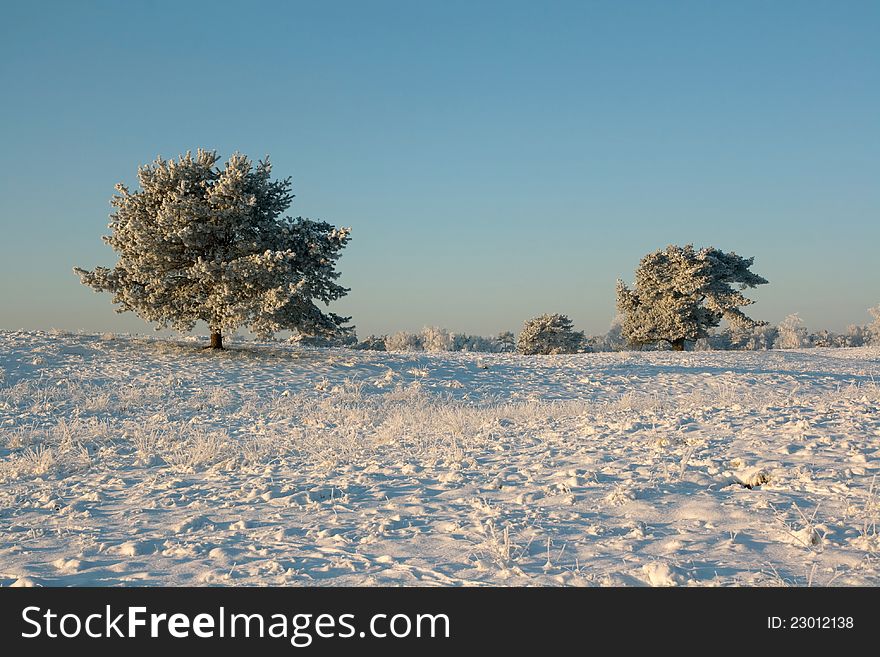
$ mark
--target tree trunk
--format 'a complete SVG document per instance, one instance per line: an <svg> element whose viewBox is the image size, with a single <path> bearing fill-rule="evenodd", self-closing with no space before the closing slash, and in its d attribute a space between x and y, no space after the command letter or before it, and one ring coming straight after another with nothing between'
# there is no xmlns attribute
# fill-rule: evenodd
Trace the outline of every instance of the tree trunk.
<svg viewBox="0 0 880 657"><path fill-rule="evenodd" d="M671 341L672 350L677 351L684 351L685 345L685 338L681 338L677 339Z"/></svg>
<svg viewBox="0 0 880 657"><path fill-rule="evenodd" d="M212 330L210 338L211 341L210 346L213 349L223 349L222 334L220 330Z"/></svg>

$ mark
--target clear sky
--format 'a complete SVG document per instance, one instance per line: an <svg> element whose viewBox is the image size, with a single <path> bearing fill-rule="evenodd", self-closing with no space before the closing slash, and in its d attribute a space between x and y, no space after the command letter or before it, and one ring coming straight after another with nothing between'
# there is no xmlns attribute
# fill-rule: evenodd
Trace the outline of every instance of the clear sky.
<svg viewBox="0 0 880 657"><path fill-rule="evenodd" d="M291 213L353 227L353 238L339 264L351 294L332 309L353 316L360 335L433 325L483 334L519 329L524 319L543 312L565 312L587 333L604 333L614 313L615 278L630 281L642 255L671 243L709 245L755 258L753 270L771 281L752 292L751 315L774 322L798 311L809 327L837 329L868 321L867 308L880 300L880 1L494 2L447 0L432 2L84 2L5 1L0 29L0 328L150 331L134 314L116 315L108 297L81 286L71 267L113 266L115 255L103 242L115 182L135 185L137 165L199 147L272 157L277 176L293 176L295 200Z"/></svg>

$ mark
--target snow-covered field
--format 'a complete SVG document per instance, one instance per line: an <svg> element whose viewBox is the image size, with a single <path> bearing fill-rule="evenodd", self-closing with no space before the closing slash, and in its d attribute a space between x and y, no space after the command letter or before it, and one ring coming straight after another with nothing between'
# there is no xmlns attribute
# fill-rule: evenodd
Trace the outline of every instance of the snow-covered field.
<svg viewBox="0 0 880 657"><path fill-rule="evenodd" d="M880 348L755 352L636 352L563 356L387 353L302 349L279 343L234 342L226 353L203 351L196 342L117 336L0 332L0 584L39 585L880 585L880 546L876 524L880 511Z"/></svg>

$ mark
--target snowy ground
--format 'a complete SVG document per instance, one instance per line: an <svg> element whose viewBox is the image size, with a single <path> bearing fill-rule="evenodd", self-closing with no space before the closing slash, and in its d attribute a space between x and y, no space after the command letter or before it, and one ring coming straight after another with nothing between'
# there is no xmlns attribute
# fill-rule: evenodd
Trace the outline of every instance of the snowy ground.
<svg viewBox="0 0 880 657"><path fill-rule="evenodd" d="M880 545L876 525L880 510L880 352L878 348L757 352L621 353L547 357L304 350L282 344L235 343L221 355L198 349L196 342L112 336L0 332L0 584L39 585L815 585L880 585Z"/></svg>

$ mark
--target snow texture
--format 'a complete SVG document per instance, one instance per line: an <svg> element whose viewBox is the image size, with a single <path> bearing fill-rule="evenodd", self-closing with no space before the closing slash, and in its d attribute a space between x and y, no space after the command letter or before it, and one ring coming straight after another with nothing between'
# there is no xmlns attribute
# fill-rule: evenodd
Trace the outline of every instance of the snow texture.
<svg viewBox="0 0 880 657"><path fill-rule="evenodd" d="M393 353L234 341L224 353L200 350L197 341L120 336L0 332L0 584L19 586L106 585L624 585L667 586L756 585L880 585L877 474L880 469L880 349L875 347L745 352L631 352L546 356L452 353Z"/></svg>

